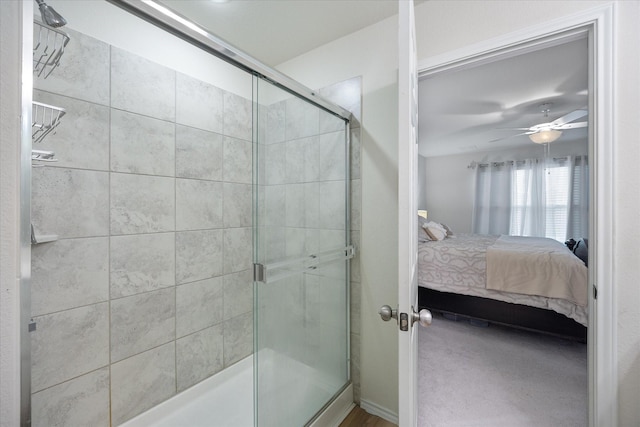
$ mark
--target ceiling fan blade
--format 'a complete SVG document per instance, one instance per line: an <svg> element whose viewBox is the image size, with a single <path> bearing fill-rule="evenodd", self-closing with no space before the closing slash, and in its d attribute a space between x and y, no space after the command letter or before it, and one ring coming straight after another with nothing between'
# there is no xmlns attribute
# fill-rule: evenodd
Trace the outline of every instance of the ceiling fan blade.
<svg viewBox="0 0 640 427"><path fill-rule="evenodd" d="M553 129L558 130L563 130L579 128L583 128L588 126L588 122L578 122L576 123L569 123L559 126L554 126Z"/></svg>
<svg viewBox="0 0 640 427"><path fill-rule="evenodd" d="M550 123L553 127L560 126L566 124L583 117L587 115L589 111L580 109L582 110L576 110L565 115L557 119Z"/></svg>
<svg viewBox="0 0 640 427"><path fill-rule="evenodd" d="M492 143L507 139L523 135L528 135L536 132L534 132L528 131L530 132L525 132L513 135L488 141L488 143Z"/></svg>

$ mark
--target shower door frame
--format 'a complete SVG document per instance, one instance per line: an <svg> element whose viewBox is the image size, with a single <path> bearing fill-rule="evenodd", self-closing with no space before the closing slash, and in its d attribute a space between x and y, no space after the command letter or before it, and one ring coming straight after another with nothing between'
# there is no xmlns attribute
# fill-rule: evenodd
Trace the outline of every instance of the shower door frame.
<svg viewBox="0 0 640 427"><path fill-rule="evenodd" d="M31 308L31 155L31 132L33 88L33 2L24 0L21 4L21 28L22 46L21 69L20 168L19 259L19 305L19 330L18 334L20 353L20 426L31 426L31 351L30 338ZM251 74L256 78L262 78L284 90L303 99L321 109L345 121L346 149L348 155L350 144L350 122L353 116L349 111L325 99L307 87L255 59L182 16L150 0L104 0L158 27ZM345 247L350 245L350 176L349 172L350 158L347 154L346 204ZM309 423L314 423L319 414L341 396L350 384L349 358L349 322L347 322L347 352L345 359L349 381L318 413ZM349 281L349 269L347 265L345 281ZM349 309L349 294L347 290L346 303Z"/></svg>

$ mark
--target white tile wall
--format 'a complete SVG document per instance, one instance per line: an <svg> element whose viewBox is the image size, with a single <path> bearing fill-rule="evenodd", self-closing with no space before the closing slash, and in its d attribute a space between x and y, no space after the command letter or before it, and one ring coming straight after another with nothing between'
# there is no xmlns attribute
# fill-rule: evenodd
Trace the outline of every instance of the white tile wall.
<svg viewBox="0 0 640 427"><path fill-rule="evenodd" d="M250 354L253 350L252 218L252 103L245 99L71 30L71 41L61 67L46 80L37 80L33 99L68 109L60 127L39 148L55 151L60 161L52 167L33 169L33 221L37 234L58 234L59 241L33 246L33 313L37 326L32 336L34 425L117 425Z"/></svg>
<svg viewBox="0 0 640 427"><path fill-rule="evenodd" d="M60 241L33 247L34 313L37 329L32 335L34 426L53 421L60 425L100 425L109 418L115 426L253 352L253 318L251 188L252 179L251 102L122 50L69 30L72 37L63 65L47 80L36 82L35 100L63 105L69 111L58 131L41 146L57 152L60 162L54 166L33 170L33 222L38 234L59 234ZM267 129L260 133L264 151L265 217L262 249L272 260L300 251L315 251L340 245L344 237L343 172L344 153L333 150L343 144L329 116L292 97L263 109ZM306 304L320 303L321 293L312 291L320 276L307 276L307 289L293 279L284 299L271 302L296 318L303 316ZM305 343L328 344L329 335L306 335L292 325L272 332L292 352L315 354ZM352 309L352 370L357 392L359 349L358 307ZM359 129L352 130L352 178L359 178ZM355 230L359 229L359 181L352 199ZM358 288L352 287L352 304L359 304ZM353 268L352 279L357 282L359 270Z"/></svg>

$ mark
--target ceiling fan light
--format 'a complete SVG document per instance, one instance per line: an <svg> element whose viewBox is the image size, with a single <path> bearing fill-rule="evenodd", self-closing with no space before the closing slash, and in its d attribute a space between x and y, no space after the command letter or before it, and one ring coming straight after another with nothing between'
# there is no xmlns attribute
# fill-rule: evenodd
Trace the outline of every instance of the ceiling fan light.
<svg viewBox="0 0 640 427"><path fill-rule="evenodd" d="M535 143L540 144L550 143L555 141L562 135L562 131L549 129L550 130L545 130L534 133L529 135L530 140Z"/></svg>

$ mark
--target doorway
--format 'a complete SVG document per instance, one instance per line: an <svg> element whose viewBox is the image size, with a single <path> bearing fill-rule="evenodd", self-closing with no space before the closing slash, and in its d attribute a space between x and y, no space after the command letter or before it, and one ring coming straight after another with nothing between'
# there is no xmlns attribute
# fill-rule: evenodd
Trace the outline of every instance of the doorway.
<svg viewBox="0 0 640 427"><path fill-rule="evenodd" d="M455 72L468 67L476 66L484 61L492 61L496 56L509 57L531 49L537 50L541 45L558 43L580 34L589 39L589 117L588 152L591 159L592 170L599 171L590 177L590 222L589 235L593 237L589 250L590 257L588 290L591 295L593 283L610 283L610 272L606 270L605 249L611 248L611 239L603 234L603 230L610 222L611 205L606 204L610 196L601 190L611 181L612 158L605 141L612 131L606 119L611 115L607 110L611 97L611 76L602 68L612 59L601 47L611 42L611 8L602 8L585 15L567 18L564 22L556 22L551 30L549 25L512 34L504 38L439 57L432 61L418 64L422 76L445 72ZM596 425L603 420L614 416L608 408L611 403L611 393L615 379L611 356L600 346L613 343L608 336L613 328L611 317L612 297L609 287L600 287L606 294L598 293L598 299L589 298L589 415L590 425ZM598 390L598 400L594 399L596 386ZM602 314L596 319L596 310ZM593 218L598 218L597 224Z"/></svg>

